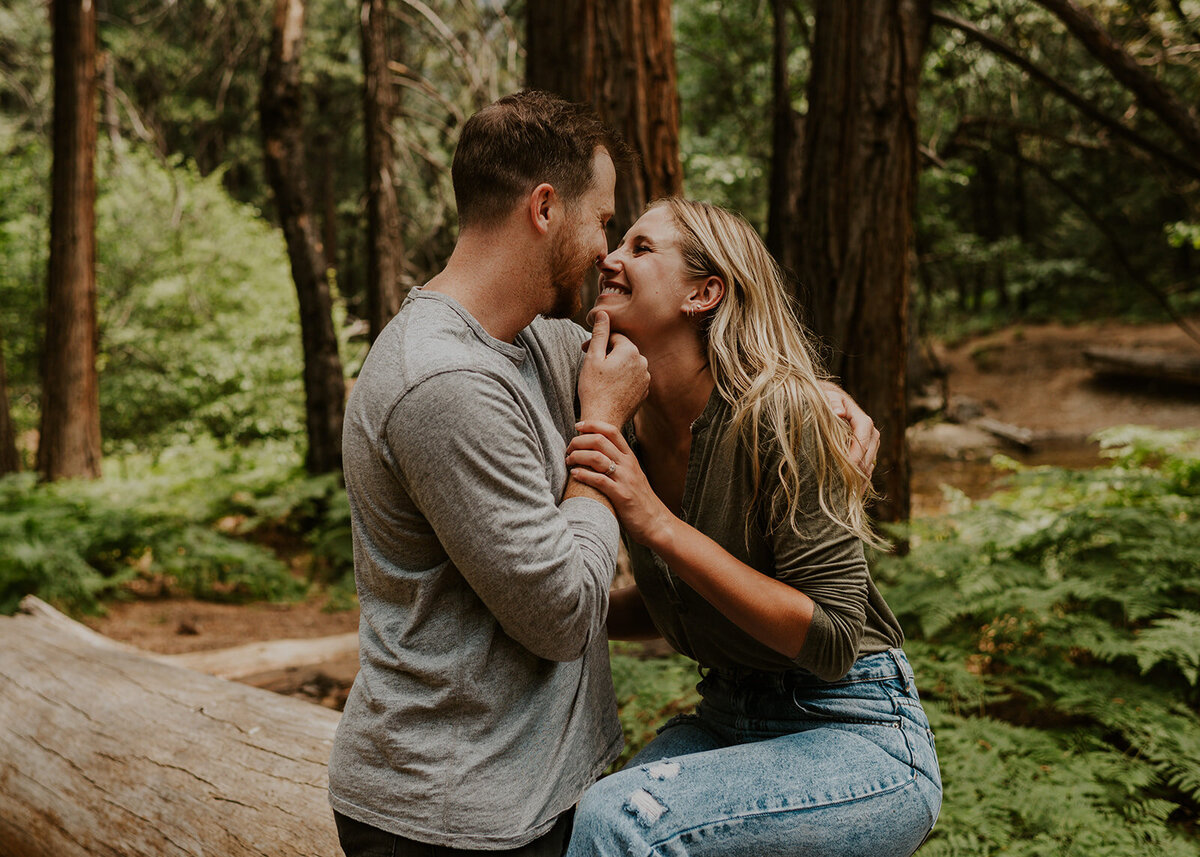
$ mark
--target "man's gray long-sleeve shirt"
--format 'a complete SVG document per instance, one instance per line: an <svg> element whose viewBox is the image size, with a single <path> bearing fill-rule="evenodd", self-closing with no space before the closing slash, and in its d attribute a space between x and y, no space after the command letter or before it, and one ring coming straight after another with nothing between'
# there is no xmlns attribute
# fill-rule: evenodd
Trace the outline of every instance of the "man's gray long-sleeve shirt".
<svg viewBox="0 0 1200 857"><path fill-rule="evenodd" d="M565 447L574 430L574 399L584 331L568 322L537 319L510 344L492 338L457 302L438 292L417 291L373 345L347 405L343 445L360 605L360 668L337 731L329 768L331 805L346 816L411 839L463 849L517 848L545 832L617 755L622 742L611 681L604 621L618 543L617 521L601 503L584 498L561 499L566 482Z"/></svg>

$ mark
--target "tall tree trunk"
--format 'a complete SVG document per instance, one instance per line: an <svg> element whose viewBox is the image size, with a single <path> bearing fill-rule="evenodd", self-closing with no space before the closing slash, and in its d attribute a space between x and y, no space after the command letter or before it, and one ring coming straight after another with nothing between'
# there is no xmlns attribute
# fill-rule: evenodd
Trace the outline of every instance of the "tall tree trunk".
<svg viewBox="0 0 1200 857"><path fill-rule="evenodd" d="M773 22L773 136L768 205L767 246L780 265L789 270L795 266L795 246L790 239L796 211L798 117L791 103L791 87L788 72L790 49L787 18L789 3L784 0L772 0Z"/></svg>
<svg viewBox="0 0 1200 857"><path fill-rule="evenodd" d="M682 171L679 152L679 103L670 0L527 0L527 85L591 105L603 120L619 130L638 155L638 164L618 178L615 218L610 225L610 235L620 236L635 221L648 200L682 193Z"/></svg>
<svg viewBox="0 0 1200 857"><path fill-rule="evenodd" d="M21 464L15 441L15 431L11 418L2 332L0 332L0 476L21 471Z"/></svg>
<svg viewBox="0 0 1200 857"><path fill-rule="evenodd" d="M299 301L305 366L306 418L309 447L305 465L313 473L330 472L341 468L341 438L344 409L345 385L332 318L332 303L326 271L326 263L312 214L311 196L306 181L300 62L305 10L303 0L275 0L271 47L263 77L260 105L266 172L274 194L286 242Z"/></svg>
<svg viewBox="0 0 1200 857"><path fill-rule="evenodd" d="M912 236L917 164L917 88L929 26L929 0L818 0L808 103L796 247L800 280L810 291L810 318L816 332L834 349L829 368L877 423L883 438L874 482L882 497L874 513L882 520L903 520L909 516L909 459L905 435L907 420L906 370Z"/></svg>
<svg viewBox="0 0 1200 857"><path fill-rule="evenodd" d="M45 341L42 362L42 398L38 469L45 480L75 477L96 478L100 476L101 448L98 373L96 366L98 342L95 269L95 183L94 168L97 132L96 25L94 4L88 0L53 0L51 10L53 29L54 92L52 199Z"/></svg>
<svg viewBox="0 0 1200 857"><path fill-rule="evenodd" d="M320 229L323 253L328 270L334 278L338 278L338 234L335 166L337 159L334 149L334 130L324 124L315 136L316 164L310 165L310 171L315 167L319 183L319 205L321 213ZM316 95L318 115L326 115L331 107L328 89L318 89Z"/></svg>
<svg viewBox="0 0 1200 857"><path fill-rule="evenodd" d="M388 66L388 40L386 0L363 0L361 8L361 34L364 80L364 102L368 227L368 254L366 298L370 342L374 340L399 309L403 295L400 281L403 251L399 210L394 181L395 155L392 134L392 122L397 106Z"/></svg>

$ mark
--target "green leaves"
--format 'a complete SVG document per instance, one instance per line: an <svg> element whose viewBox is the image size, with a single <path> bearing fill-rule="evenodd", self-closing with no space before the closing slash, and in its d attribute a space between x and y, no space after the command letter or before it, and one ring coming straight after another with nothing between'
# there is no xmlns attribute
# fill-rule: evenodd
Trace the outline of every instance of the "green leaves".
<svg viewBox="0 0 1200 857"><path fill-rule="evenodd" d="M621 767L655 736L656 732L671 716L692 710L700 698L695 689L698 679L695 662L674 653L666 658L643 658L636 644L611 643L612 656L611 661L614 687L619 707L619 715L626 742L622 755L613 765L614 770Z"/></svg>
<svg viewBox="0 0 1200 857"><path fill-rule="evenodd" d="M32 473L0 478L0 612L11 613L25 594L33 593L72 612L99 612L104 600L127 594L128 587L144 594L178 593L209 600L295 599L306 595L313 579L332 581L345 577L351 566L348 507L335 476L309 477L299 465L297 450L291 445L268 443L231 451L203 439L189 445L169 448L156 457L143 454L106 459L103 480L37 484ZM309 567L283 559L295 553L312 553ZM352 592L347 590L339 600L349 602Z"/></svg>
<svg viewBox="0 0 1200 857"><path fill-rule="evenodd" d="M914 525L909 557L881 559L876 576L911 637L906 645L935 721L947 800L937 832L925 850L932 854L1194 854L1198 843L1184 830L1195 821L1200 803L1200 505L1194 486L1200 457L1200 432L1167 432L1127 427L1101 435L1113 466L1077 472L1046 468L1016 472L1010 489L944 519Z"/></svg>

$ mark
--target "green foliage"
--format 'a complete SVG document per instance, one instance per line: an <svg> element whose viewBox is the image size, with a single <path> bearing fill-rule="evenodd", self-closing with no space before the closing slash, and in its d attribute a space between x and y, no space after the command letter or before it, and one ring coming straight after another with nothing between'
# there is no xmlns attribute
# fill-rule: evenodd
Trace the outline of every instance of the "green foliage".
<svg viewBox="0 0 1200 857"><path fill-rule="evenodd" d="M25 594L34 593L73 612L96 612L105 600L132 592L179 593L211 600L294 599L305 595L312 581L344 581L351 566L346 496L334 476L310 477L299 467L297 450L290 444L270 442L235 450L224 449L211 440L200 439L188 445L168 448L153 456L145 453L106 459L103 480L36 484L31 473L0 479L0 612L10 613ZM314 557L307 570L284 560L302 554ZM352 603L353 590L342 587L335 602L343 606Z"/></svg>
<svg viewBox="0 0 1200 857"><path fill-rule="evenodd" d="M698 681L695 662L676 654L663 658L641 658L636 644L615 642L611 644L611 661L613 680L625 742L624 751L612 768L619 769L655 736L657 730L673 715L690 711L700 699L694 688Z"/></svg>
<svg viewBox="0 0 1200 857"><path fill-rule="evenodd" d="M686 194L736 209L759 228L765 229L772 144L772 12L768 2L728 3L717 0L698 0L674 5L676 50L681 110L681 152ZM802 107L808 52L801 33L808 21L798 21L789 13L794 46L790 66L793 100Z"/></svg>
<svg viewBox="0 0 1200 857"><path fill-rule="evenodd" d="M254 210L230 200L221 187L219 174L202 179L191 166L161 164L142 150L130 149L115 158L102 158L96 211L102 431L107 450L146 449L205 434L233 442L303 435L302 361L297 304L282 239ZM29 137L11 140L5 170L0 172L0 331L3 335L17 429L36 428L39 351L44 313L48 202L43 190L50 160L43 144Z"/></svg>
<svg viewBox="0 0 1200 857"><path fill-rule="evenodd" d="M992 855L1043 855L1127 857L1147 853L1184 857L1196 854L1196 842L1167 824L1176 804L1171 801L1145 796L1156 775L1152 767L1135 756L1116 752L1103 742L1069 730L1024 727L986 716L964 717L948 712L940 702L927 702L926 707L935 732L945 792L942 812L933 835L920 853L942 857L985 857Z"/></svg>
<svg viewBox="0 0 1200 857"><path fill-rule="evenodd" d="M1011 488L947 518L914 524L909 556L881 559L875 574L910 636L907 646L933 713L946 785L946 804L930 854L1074 854L1195 853L1196 840L1183 835L1200 810L1200 509L1200 432L1169 432L1122 427L1099 437L1114 464L1097 470L1017 469Z"/></svg>
<svg viewBox="0 0 1200 857"><path fill-rule="evenodd" d="M1168 223L1164 227L1168 242L1172 248L1190 247L1195 250L1200 250L1200 223L1189 223L1181 221L1174 223Z"/></svg>
<svg viewBox="0 0 1200 857"><path fill-rule="evenodd" d="M38 410L38 364L49 236L49 198L44 191L49 179L49 156L44 146L27 134L6 135L0 129L0 158L5 163L0 172L0 347L3 347L13 421L19 432L36 427Z"/></svg>
<svg viewBox="0 0 1200 857"><path fill-rule="evenodd" d="M303 433L302 363L297 304L282 240L253 210L231 201L220 186L218 174L204 179L188 166L164 167L138 151L129 151L105 175L97 202L98 280L101 302L102 430L110 448L125 442L143 447L201 434L238 442L267 437L285 437Z"/></svg>
<svg viewBox="0 0 1200 857"><path fill-rule="evenodd" d="M1180 314L1200 310L1193 228L1200 202L1194 177L1128 143L1009 62L952 27L934 23L920 91L920 138L926 146L917 204L917 232L920 322L927 332L961 333L1022 318L1067 320L1118 316L1134 319L1166 319L1156 293L1165 294ZM1133 97L1048 11L1027 0L970 0L944 9L1007 45L1102 112L1168 152L1182 153L1182 144L1150 110L1132 108ZM1182 46L1194 41L1194 25L1181 20L1169 4L1132 4L1098 0L1085 8L1162 85L1186 105L1200 100L1196 52Z"/></svg>

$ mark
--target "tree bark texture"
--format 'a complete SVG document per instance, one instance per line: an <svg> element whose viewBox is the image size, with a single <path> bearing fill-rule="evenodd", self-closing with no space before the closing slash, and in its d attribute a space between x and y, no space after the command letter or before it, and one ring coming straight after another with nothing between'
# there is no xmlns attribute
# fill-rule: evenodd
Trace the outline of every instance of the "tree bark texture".
<svg viewBox="0 0 1200 857"><path fill-rule="evenodd" d="M1181 102L1172 91L1145 69L1098 23L1094 17L1073 0L1038 0L1039 4L1058 17L1087 50L1107 68L1114 78L1135 95L1142 104L1157 115L1163 122L1185 145L1193 160L1200 161L1200 121L1195 110Z"/></svg>
<svg viewBox="0 0 1200 857"><path fill-rule="evenodd" d="M530 87L550 91L568 99L591 105L603 120L621 132L638 156L638 164L618 177L616 213L610 226L610 237L620 237L639 216L646 203L659 197L682 194L682 173L679 150L679 102L670 0L527 0L527 82Z"/></svg>
<svg viewBox="0 0 1200 857"><path fill-rule="evenodd" d="M95 267L95 163L97 128L96 18L92 0L55 0L52 5L54 80L52 198L45 339L43 343L41 420L37 462L39 472L45 480L76 477L95 478L101 474L101 443L98 372L96 365L98 342Z"/></svg>
<svg viewBox="0 0 1200 857"><path fill-rule="evenodd" d="M882 520L904 520L909 514L909 460L905 434L907 419L907 349L913 220L917 167L917 88L929 24L929 0L819 0L817 7L796 236L797 273L809 296L806 303L811 326L831 349L829 368L878 425L883 438L874 482L882 497L874 512Z"/></svg>
<svg viewBox="0 0 1200 857"><path fill-rule="evenodd" d="M388 66L388 40L386 0L363 0L361 8L361 34L364 78L364 111L366 146L368 235L368 266L366 298L370 342L374 340L399 309L404 297L401 282L403 250L399 208L394 184L395 154L392 133L392 123L396 109L396 100Z"/></svg>
<svg viewBox="0 0 1200 857"><path fill-rule="evenodd" d="M0 476L21 471L21 461L16 447L15 430L11 417L8 386L3 346L3 335L0 331Z"/></svg>
<svg viewBox="0 0 1200 857"><path fill-rule="evenodd" d="M795 173L799 135L799 119L791 103L791 85L788 73L790 46L787 17L790 4L784 0L772 0L773 27L772 110L773 135L768 206L768 216L766 245L781 266L788 270L795 269L794 244L790 239L795 217L797 183Z"/></svg>
<svg viewBox="0 0 1200 857"><path fill-rule="evenodd" d="M320 706L162 663L143 656L60 617L56 622L39 615L19 614L0 621L0 781L0 842L6 857L86 857L175 854L226 857L281 854L328 857L340 853L327 798L327 762L339 713Z"/></svg>
<svg viewBox="0 0 1200 857"><path fill-rule="evenodd" d="M319 473L340 469L345 384L332 317L332 304L326 265L306 178L300 65L305 9L303 0L275 0L271 47L264 72L260 103L266 174L273 191L286 242L299 301L303 348L305 357L306 422L309 446L306 464L310 472Z"/></svg>

